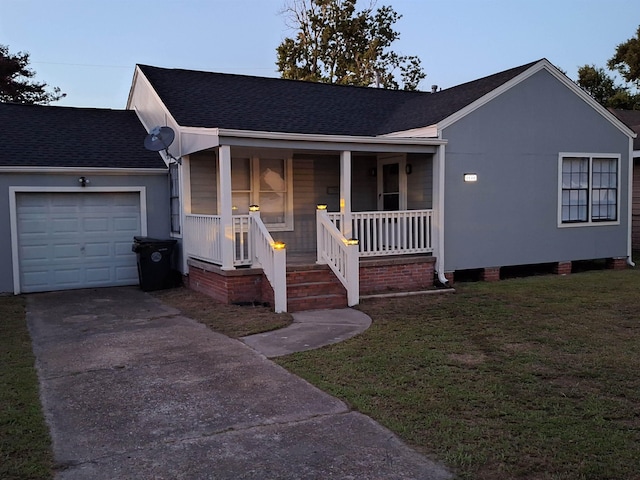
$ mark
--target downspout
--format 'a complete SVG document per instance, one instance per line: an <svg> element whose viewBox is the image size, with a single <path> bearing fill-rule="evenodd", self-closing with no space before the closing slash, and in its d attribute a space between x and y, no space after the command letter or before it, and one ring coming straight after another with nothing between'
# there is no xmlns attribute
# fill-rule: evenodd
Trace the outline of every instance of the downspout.
<svg viewBox="0 0 640 480"><path fill-rule="evenodd" d="M633 145L633 138L629 136L629 156L628 185L628 234L627 257L627 266L635 267L632 256L632 224L633 218L632 214L633 204L633 178L634 174L633 170L634 168Z"/></svg>
<svg viewBox="0 0 640 480"><path fill-rule="evenodd" d="M445 287L449 287L449 282L445 275L444 270L444 206L445 194L444 190L445 184L445 145L439 145L437 155L437 160L434 164L435 169L434 176L436 181L435 185L435 198L437 206L436 212L437 232L437 252L435 269L439 282Z"/></svg>

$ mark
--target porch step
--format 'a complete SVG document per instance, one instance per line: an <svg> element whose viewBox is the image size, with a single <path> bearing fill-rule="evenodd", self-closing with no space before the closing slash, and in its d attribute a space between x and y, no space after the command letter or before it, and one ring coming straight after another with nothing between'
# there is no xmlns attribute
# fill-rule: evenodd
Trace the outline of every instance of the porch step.
<svg viewBox="0 0 640 480"><path fill-rule="evenodd" d="M287 311L292 312L320 309L347 308L346 290L327 266L313 265L315 266L288 266L287 271Z"/></svg>

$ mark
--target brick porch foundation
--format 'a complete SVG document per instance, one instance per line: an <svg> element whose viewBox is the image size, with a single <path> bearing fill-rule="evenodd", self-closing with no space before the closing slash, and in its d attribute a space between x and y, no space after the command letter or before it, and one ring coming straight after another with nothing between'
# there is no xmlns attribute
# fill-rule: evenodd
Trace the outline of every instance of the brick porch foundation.
<svg viewBox="0 0 640 480"><path fill-rule="evenodd" d="M192 259L188 259L189 275L185 279L185 283L189 288L207 295L219 302L227 304L240 303L255 303L274 304L274 293L269 281L265 278L261 269L244 268L226 271L215 265ZM421 291L433 288L435 257L416 256L366 260L360 261L360 295L371 295L388 293ZM299 267L287 268L288 296L288 310L293 312L311 308L344 308L346 304L346 292L340 283L327 266L312 265L307 267ZM323 278L329 276L329 281ZM312 301L317 297L319 301Z"/></svg>
<svg viewBox="0 0 640 480"><path fill-rule="evenodd" d="M360 259L360 295L370 295L397 292L406 292L419 291L433 288L434 282L434 271L435 257L415 256L417 257L398 257L379 259Z"/></svg>
<svg viewBox="0 0 640 480"><path fill-rule="evenodd" d="M209 296L219 302L227 304L240 303L260 303L273 301L273 292L268 281L263 280L263 274L261 269L240 269L227 271L223 270L218 266L191 259L187 261L189 266L189 275L186 283L189 288ZM266 296L268 300L263 300Z"/></svg>

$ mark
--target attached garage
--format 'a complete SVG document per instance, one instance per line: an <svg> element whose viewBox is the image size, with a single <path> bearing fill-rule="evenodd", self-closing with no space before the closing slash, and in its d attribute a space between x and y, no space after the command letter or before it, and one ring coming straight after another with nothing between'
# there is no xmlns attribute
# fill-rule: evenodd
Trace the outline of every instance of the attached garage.
<svg viewBox="0 0 640 480"><path fill-rule="evenodd" d="M171 234L168 168L160 154L144 149L144 142L147 132L134 111L10 104L0 103L0 130L8 140L0 151L0 295L101 287L138 285L137 256L131 250L134 235L168 238Z"/></svg>
<svg viewBox="0 0 640 480"><path fill-rule="evenodd" d="M15 205L18 277L22 293L81 288L132 285L138 283L136 257L131 250L133 236L143 234L141 212L141 192L15 192Z"/></svg>

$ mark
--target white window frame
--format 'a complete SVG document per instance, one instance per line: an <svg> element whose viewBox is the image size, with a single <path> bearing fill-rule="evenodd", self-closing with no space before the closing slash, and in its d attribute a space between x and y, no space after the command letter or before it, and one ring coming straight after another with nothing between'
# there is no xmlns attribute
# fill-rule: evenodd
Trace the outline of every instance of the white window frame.
<svg viewBox="0 0 640 480"><path fill-rule="evenodd" d="M285 222L281 223L272 223L264 222L269 231L292 231L294 227L293 202L293 175L292 158L291 154L282 152L274 153L269 152L256 154L255 153L247 154L240 151L232 154L234 158L249 158L250 174L250 204L254 204L260 206L260 159L280 159L284 161L285 178L286 186L284 211L285 217ZM244 190L235 192L247 192Z"/></svg>
<svg viewBox="0 0 640 480"><path fill-rule="evenodd" d="M563 152L560 152L558 158L558 183L557 187L558 191L557 225L560 228L586 227L620 225L621 188L621 171L622 163L620 154L606 153ZM563 185L562 181L563 167L563 160L566 158L587 158L589 162L588 169L588 180L587 217L587 221L579 221L563 222L562 215L562 201ZM593 159L608 159L615 160L617 165L616 207L616 220L598 220L594 221L592 217L593 163Z"/></svg>

